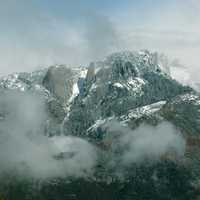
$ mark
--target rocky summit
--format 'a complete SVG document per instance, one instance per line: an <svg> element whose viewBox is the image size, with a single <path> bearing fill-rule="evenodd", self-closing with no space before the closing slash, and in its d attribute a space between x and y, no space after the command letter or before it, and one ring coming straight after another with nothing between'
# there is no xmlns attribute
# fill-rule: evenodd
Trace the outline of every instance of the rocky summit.
<svg viewBox="0 0 200 200"><path fill-rule="evenodd" d="M93 62L87 67L69 68L63 65L54 66L30 73L16 73L0 78L0 99L4 99L7 94L11 95L12 100L0 100L0 121L2 125L10 117L12 112L18 104L13 94L20 94L24 98L23 94L30 94L43 99L45 114L44 118L36 112L42 133L48 141L54 138L73 137L77 139L83 139L85 143L80 143L82 148L87 141L96 152L95 163L87 173L88 168L81 168L81 175L65 174L61 176L46 179L30 177L30 178L19 176L17 170L1 173L0 193L5 199L12 200L21 199L62 200L66 199L89 200L99 199L104 200L127 200L131 199L146 200L161 199L166 200L177 199L194 200L200 198L200 94L190 87L183 85L171 78L169 70L170 66L166 66L158 54L146 50L137 52L121 52L112 54L102 61ZM74 142L74 152L59 151L51 159L65 163L65 160L76 157L76 150L75 146L79 143ZM0 134L10 133L8 129L0 128ZM33 107L31 98L27 107ZM23 114L19 116L23 119L28 117ZM89 162L88 160L83 161L77 158L79 162ZM24 102L22 108L25 108Z"/></svg>

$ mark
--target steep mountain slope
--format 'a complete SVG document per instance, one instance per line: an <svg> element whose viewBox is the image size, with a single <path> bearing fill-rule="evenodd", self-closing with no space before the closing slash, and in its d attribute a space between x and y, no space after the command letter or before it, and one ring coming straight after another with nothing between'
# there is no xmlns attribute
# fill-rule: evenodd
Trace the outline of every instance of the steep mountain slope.
<svg viewBox="0 0 200 200"><path fill-rule="evenodd" d="M147 52L135 54L128 52L124 53L114 54L107 58L104 62L94 63L89 66L87 76L84 83L84 93L82 93L77 97L72 105L72 110L69 115L69 119L65 122L66 130L71 134L83 134L89 127L93 125L96 120L102 119L113 116L118 117L127 113L131 109L155 103L161 101L170 99L180 94L186 93L191 91L191 88L182 86L162 71L158 64L153 61L154 56ZM78 123L71 123L76 121ZM85 120L87 121L80 121Z"/></svg>
<svg viewBox="0 0 200 200"><path fill-rule="evenodd" d="M200 155L200 95L188 86L184 86L171 78L162 62L157 55L148 51L139 52L121 52L110 55L104 61L91 63L88 68L68 68L64 66L53 66L47 69L30 73L17 73L0 79L0 97L2 98L8 91L12 93L17 91L34 94L44 97L46 114L44 121L44 135L48 137L63 135L77 136L90 142L98 149L98 161L92 175L86 178L65 177L46 181L42 183L33 180L19 179L15 177L15 181L1 183L0 191L10 200L14 199L12 193L22 199L133 199L193 199L197 198L200 187L199 183L200 179ZM182 135L186 144L184 155L178 156L173 152L165 152L156 157L156 163L152 157L144 157L145 162L133 162L124 166L123 156L128 148L132 148L123 134L128 135L137 130L136 134L145 132L156 132L160 125L162 133L163 124L167 121L173 124L172 128L167 126L167 131L163 130L163 134L157 143L166 144L161 141L166 139L165 132L177 129ZM0 122L6 119L8 113L4 104L0 102ZM54 158L62 161L75 155L61 152ZM145 130L139 128L144 124L149 125ZM7 176L13 180L12 175L3 175L3 179ZM146 144L151 146L155 142ZM133 157L134 153L127 155ZM139 147L139 151L144 150ZM173 138L168 141L172 142Z"/></svg>

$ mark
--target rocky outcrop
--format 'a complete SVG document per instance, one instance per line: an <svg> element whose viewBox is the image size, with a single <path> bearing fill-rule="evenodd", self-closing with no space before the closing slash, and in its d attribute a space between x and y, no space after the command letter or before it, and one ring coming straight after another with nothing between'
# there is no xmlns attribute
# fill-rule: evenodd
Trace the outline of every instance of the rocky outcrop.
<svg viewBox="0 0 200 200"><path fill-rule="evenodd" d="M67 68L64 66L53 66L49 68L43 80L43 86L52 94L63 104L67 103L72 94L72 90L74 81L73 76L74 76L74 72L69 68Z"/></svg>

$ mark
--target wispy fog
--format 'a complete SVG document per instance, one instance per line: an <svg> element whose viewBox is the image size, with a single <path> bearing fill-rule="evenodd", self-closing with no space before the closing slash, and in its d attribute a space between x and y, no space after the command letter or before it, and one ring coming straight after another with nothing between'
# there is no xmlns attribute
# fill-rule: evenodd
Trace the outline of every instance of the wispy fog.
<svg viewBox="0 0 200 200"><path fill-rule="evenodd" d="M148 161L148 160L152 162L157 161L163 156L172 155L175 159L175 157L179 158L183 156L185 151L185 140L181 134L171 123L167 122L163 122L156 126L152 126L144 124L140 125L137 129L133 130L125 126L123 126L118 123L114 121L106 125L108 129L108 133L104 141L112 141L112 151L114 155L118 155L117 157L113 156L113 160L111 162L112 165L117 165L128 166L134 163L142 163Z"/></svg>
<svg viewBox="0 0 200 200"><path fill-rule="evenodd" d="M1 93L0 102L1 113L0 128L0 173L7 172L18 173L23 176L39 178L47 178L58 177L73 176L75 177L86 176L92 172L92 169L95 164L96 158L95 148L85 140L78 138L67 136L54 137L50 138L46 137L44 133L44 124L46 116L45 113L45 106L44 101L41 97L27 93L11 92Z"/></svg>
<svg viewBox="0 0 200 200"><path fill-rule="evenodd" d="M59 136L49 137L45 136L45 122L47 118L46 113L45 100L41 97L35 94L10 91L1 93L0 98L0 174L6 172L19 174L21 176L44 179L58 177L86 177L92 175L99 159L99 152L103 150L83 139L71 136ZM142 163L148 160L155 162L165 155L172 155L176 157L183 157L185 149L185 141L182 135L174 126L167 122L163 122L157 126L152 126L143 124L139 128L132 130L127 127L120 125L120 123L114 121L106 124L108 132L103 141L105 145L109 146L105 156L109 159L102 165L108 165L117 168L120 166L124 167L129 166L135 163Z"/></svg>

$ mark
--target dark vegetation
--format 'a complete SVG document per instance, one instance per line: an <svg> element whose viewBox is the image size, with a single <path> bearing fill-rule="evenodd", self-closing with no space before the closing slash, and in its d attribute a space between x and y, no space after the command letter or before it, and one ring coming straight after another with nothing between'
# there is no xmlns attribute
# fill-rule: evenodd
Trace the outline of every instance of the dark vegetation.
<svg viewBox="0 0 200 200"><path fill-rule="evenodd" d="M88 179L78 179L74 180L64 179L59 179L42 182L38 181L21 179L14 177L5 180L1 180L0 192L5 200L133 200L170 200L174 199L179 200L195 200L196 195L191 184L192 176L189 170L183 166L180 166L173 162L165 160L156 164L148 164L145 166L131 166L133 167L126 170L128 171L124 174L125 178L123 181L115 179L110 183L103 181L96 181Z"/></svg>

